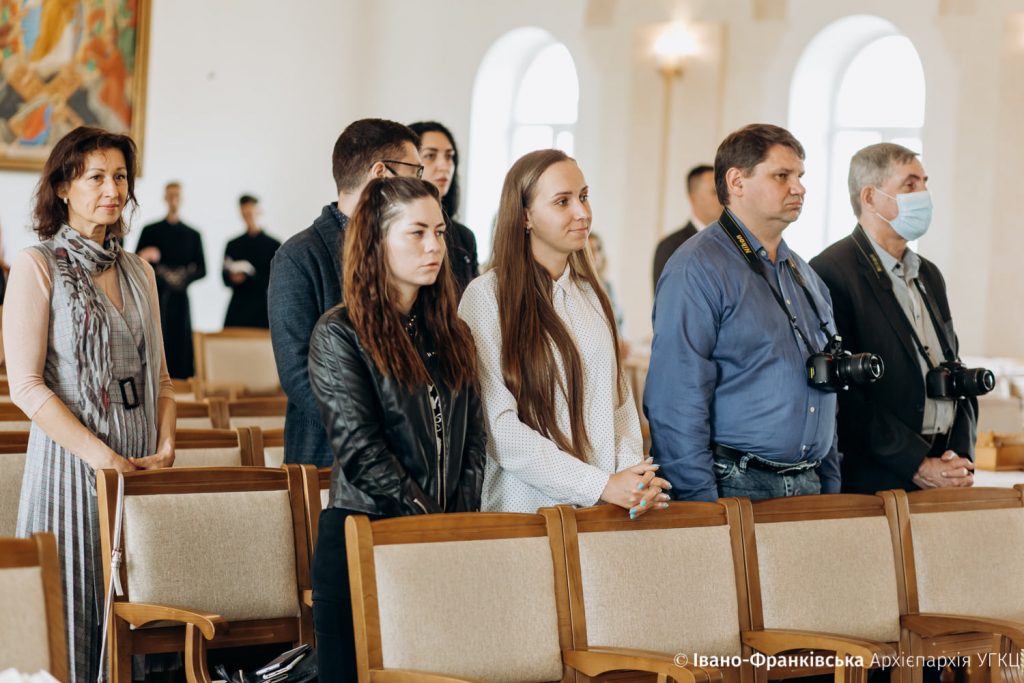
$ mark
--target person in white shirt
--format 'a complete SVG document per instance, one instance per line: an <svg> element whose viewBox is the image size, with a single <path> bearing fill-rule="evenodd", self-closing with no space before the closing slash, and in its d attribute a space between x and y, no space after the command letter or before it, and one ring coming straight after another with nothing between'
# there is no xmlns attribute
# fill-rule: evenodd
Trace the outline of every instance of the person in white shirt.
<svg viewBox="0 0 1024 683"><path fill-rule="evenodd" d="M518 159L505 177L497 219L492 270L470 283L458 310L471 329L476 344L481 395L489 437L481 509L487 511L535 512L540 507L562 504L589 506L603 501L628 509L631 518L667 504L669 483L656 475L657 466L643 457L639 418L617 354L618 336L612 308L596 274L586 246L592 218L585 178L574 159L557 150L538 150Z"/></svg>

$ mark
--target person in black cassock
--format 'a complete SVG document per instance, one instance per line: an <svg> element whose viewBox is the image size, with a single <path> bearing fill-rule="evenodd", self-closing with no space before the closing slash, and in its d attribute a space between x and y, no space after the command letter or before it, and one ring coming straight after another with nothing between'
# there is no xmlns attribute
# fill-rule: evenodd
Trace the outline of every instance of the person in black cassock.
<svg viewBox="0 0 1024 683"><path fill-rule="evenodd" d="M160 302L161 324L168 371L172 378L185 379L195 376L190 307L187 291L188 285L206 276L205 260L200 233L180 220L181 186L179 182L169 182L165 188L165 198L168 208L166 219L144 227L136 247L138 255L153 265Z"/></svg>
<svg viewBox="0 0 1024 683"><path fill-rule="evenodd" d="M224 283L234 291L228 307L224 327L244 327L269 328L267 297L271 261L281 243L263 232L258 223L260 212L257 198L244 194L239 201L241 213L246 226L246 233L228 243L225 252L223 275Z"/></svg>
<svg viewBox="0 0 1024 683"><path fill-rule="evenodd" d="M442 198L442 206L447 223L446 240L448 244L448 255L460 296L470 282L479 275L478 253L475 236L471 229L455 220L459 204L459 185L457 172L458 154L454 138L448 128L437 122L429 121L410 124L409 128L420 136L419 154L424 168L423 178L437 187Z"/></svg>

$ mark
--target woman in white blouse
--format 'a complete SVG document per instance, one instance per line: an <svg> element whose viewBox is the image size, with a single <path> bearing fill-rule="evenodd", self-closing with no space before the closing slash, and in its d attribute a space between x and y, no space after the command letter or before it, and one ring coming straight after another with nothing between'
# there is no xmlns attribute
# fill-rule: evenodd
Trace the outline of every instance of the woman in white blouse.
<svg viewBox="0 0 1024 683"><path fill-rule="evenodd" d="M562 504L588 506L604 501L629 510L631 518L667 503L668 482L654 475L658 467L643 458L639 419L617 355L618 337L612 309L585 248L592 218L586 182L575 160L557 150L540 150L523 156L510 169L504 181L495 234L493 269L468 285L458 312L469 325L476 343L481 393L489 437L481 510L533 512L541 507Z"/></svg>

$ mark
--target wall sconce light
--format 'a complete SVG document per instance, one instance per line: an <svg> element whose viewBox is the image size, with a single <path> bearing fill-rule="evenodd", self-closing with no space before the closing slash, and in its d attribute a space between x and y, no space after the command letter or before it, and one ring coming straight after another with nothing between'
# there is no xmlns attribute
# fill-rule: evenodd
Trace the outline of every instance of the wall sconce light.
<svg viewBox="0 0 1024 683"><path fill-rule="evenodd" d="M665 27L654 42L653 51L663 82L663 108L660 165L658 184L656 228L659 236L662 232L665 207L671 121L672 93L675 80L683 75L687 58L697 53L697 45L694 36L682 22L673 22Z"/></svg>

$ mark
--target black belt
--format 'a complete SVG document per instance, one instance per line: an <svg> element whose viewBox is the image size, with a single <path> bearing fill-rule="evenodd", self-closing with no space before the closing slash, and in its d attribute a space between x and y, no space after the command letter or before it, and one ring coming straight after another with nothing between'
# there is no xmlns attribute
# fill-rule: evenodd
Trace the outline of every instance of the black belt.
<svg viewBox="0 0 1024 683"><path fill-rule="evenodd" d="M123 405L126 410L131 410L137 408L141 405L135 381L133 377L129 377L121 380L115 380L118 382Z"/></svg>
<svg viewBox="0 0 1024 683"><path fill-rule="evenodd" d="M772 462L751 453L720 444L712 444L712 450L715 456L739 463L745 461L747 466L762 470L780 474L796 473L816 469L821 466L821 461L806 461L789 464Z"/></svg>

